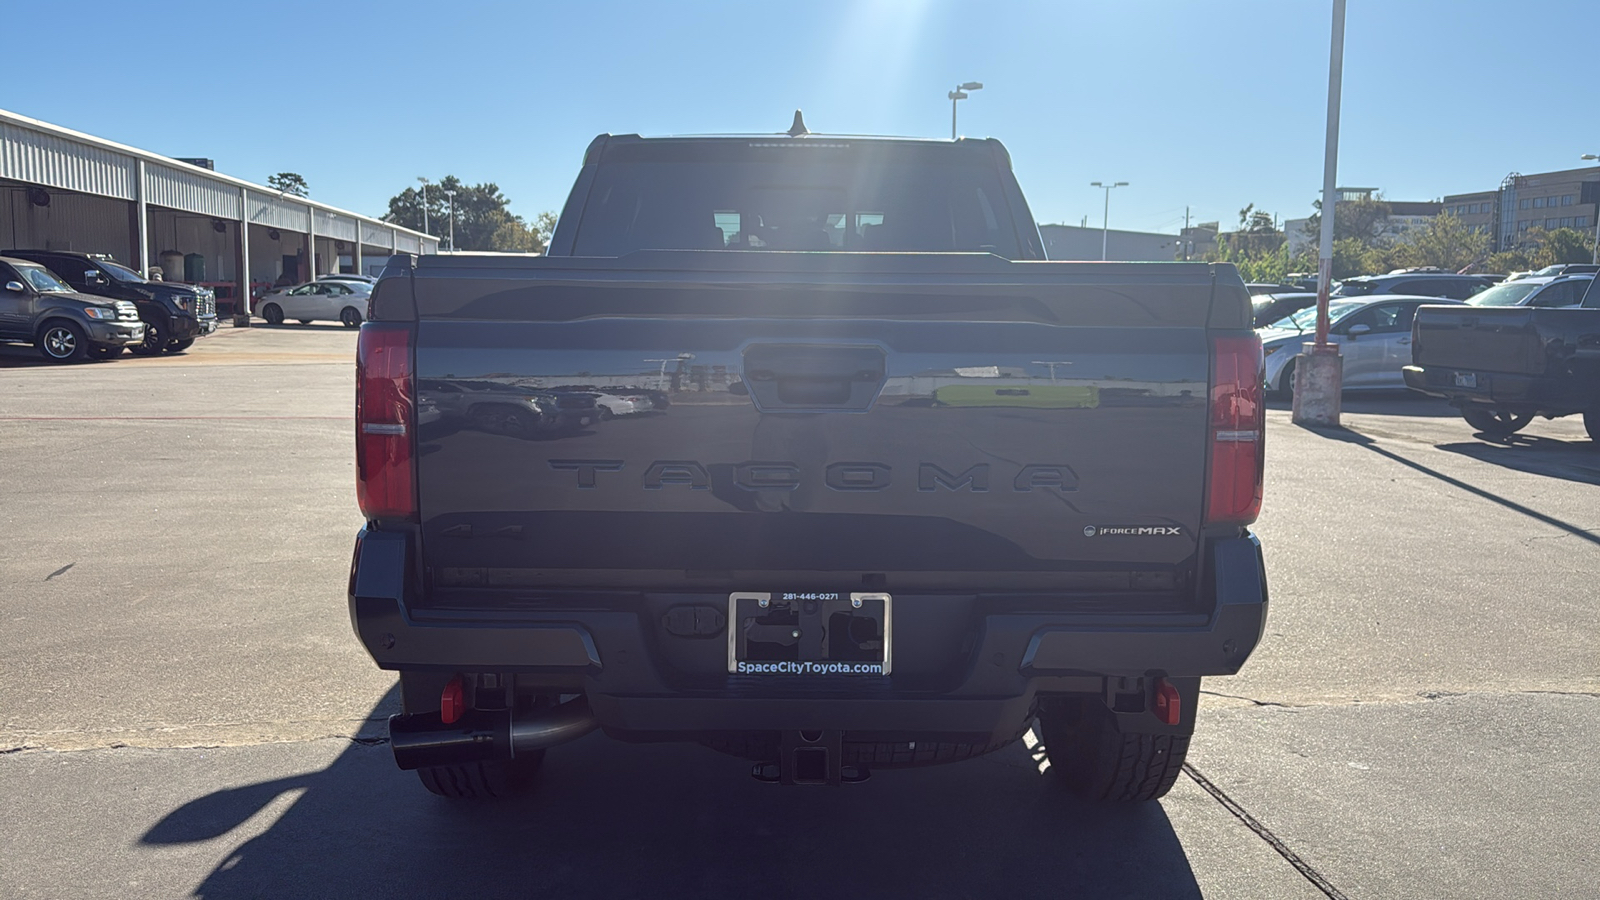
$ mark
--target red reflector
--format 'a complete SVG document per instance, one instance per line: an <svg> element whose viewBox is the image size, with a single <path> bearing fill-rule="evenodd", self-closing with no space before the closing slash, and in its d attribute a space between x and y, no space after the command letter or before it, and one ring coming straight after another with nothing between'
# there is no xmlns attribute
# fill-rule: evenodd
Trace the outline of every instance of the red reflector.
<svg viewBox="0 0 1600 900"><path fill-rule="evenodd" d="M1155 681L1154 712L1158 720L1167 726L1177 726L1181 717L1181 697L1176 687L1163 678Z"/></svg>
<svg viewBox="0 0 1600 900"><path fill-rule="evenodd" d="M357 351L356 440L357 450L358 504L368 519L394 517L414 518L416 511L412 466L412 368L409 326L368 322L361 327Z"/></svg>
<svg viewBox="0 0 1600 900"><path fill-rule="evenodd" d="M1215 338L1210 403L1211 460L1206 523L1249 524L1257 518L1261 507L1264 464L1263 356L1260 338L1254 335Z"/></svg>
<svg viewBox="0 0 1600 900"><path fill-rule="evenodd" d="M457 675L448 682L441 694L441 721L446 724L453 724L461 718L465 710L464 691L461 677Z"/></svg>

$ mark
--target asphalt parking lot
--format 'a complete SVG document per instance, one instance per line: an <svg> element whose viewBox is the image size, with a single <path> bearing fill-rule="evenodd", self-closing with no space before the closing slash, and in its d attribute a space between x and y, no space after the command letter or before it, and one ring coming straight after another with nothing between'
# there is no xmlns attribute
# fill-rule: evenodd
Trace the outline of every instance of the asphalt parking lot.
<svg viewBox="0 0 1600 900"><path fill-rule="evenodd" d="M746 763L691 746L625 746L597 734L550 752L538 793L512 803L460 807L431 796L392 765L382 722L396 706L393 679L375 668L351 634L343 594L357 515L352 457L353 331L319 325L224 330L181 355L49 367L28 347L0 346L0 834L0 897L646 896L893 897L1594 897L1600 868L1593 803L1600 790L1593 749L1600 736L1600 594L1600 453L1575 419L1535 423L1509 443L1485 442L1443 405L1405 394L1346 398L1345 430L1321 433L1292 426L1282 404L1269 413L1267 506L1258 528L1266 549L1273 604L1266 639L1241 676L1208 680L1189 771L1165 801L1132 808L1078 804L1043 776L1026 743L969 763L891 773L836 790L779 789L751 781Z"/></svg>

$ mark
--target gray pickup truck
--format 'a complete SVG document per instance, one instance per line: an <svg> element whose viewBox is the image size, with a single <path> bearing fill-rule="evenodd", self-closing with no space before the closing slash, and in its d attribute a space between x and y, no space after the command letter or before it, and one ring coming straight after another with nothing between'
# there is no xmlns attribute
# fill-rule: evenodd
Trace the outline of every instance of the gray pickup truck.
<svg viewBox="0 0 1600 900"><path fill-rule="evenodd" d="M1549 418L1582 413L1589 437L1600 442L1600 287L1600 279L1591 280L1578 306L1559 308L1531 306L1420 306L1413 323L1412 364L1402 370L1407 387L1449 401L1477 431L1499 438L1510 436L1538 416Z"/></svg>
<svg viewBox="0 0 1600 900"><path fill-rule="evenodd" d="M1201 677L1236 673L1259 642L1268 605L1261 551L1249 528L1262 502L1262 357L1244 284L1232 265L1049 262L1000 142L834 137L790 134L696 138L599 137L590 145L546 257L462 255L391 258L358 341L357 490L367 524L356 540L348 600L356 633L379 666L399 672L404 710L389 722L395 759L442 796L496 796L523 786L549 747L599 728L620 741L693 741L750 761L755 778L787 784L845 784L881 768L959 761L1006 746L1034 726L1057 775L1083 797L1140 802L1164 795L1178 774L1195 724ZM650 411L532 440L508 429L417 430L416 409L444 405L440 385L496 382L529 393L565 386L666 399Z"/></svg>
<svg viewBox="0 0 1600 900"><path fill-rule="evenodd" d="M125 347L138 347L145 338L145 328L133 303L78 293L41 265L20 259L0 257L0 340L32 343L46 360L59 363L77 362L87 358L108 358L121 353Z"/></svg>

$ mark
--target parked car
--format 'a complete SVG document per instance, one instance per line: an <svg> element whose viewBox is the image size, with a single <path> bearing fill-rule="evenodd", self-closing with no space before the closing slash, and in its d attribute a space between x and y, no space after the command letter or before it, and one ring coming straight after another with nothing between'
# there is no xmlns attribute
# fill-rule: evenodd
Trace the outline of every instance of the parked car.
<svg viewBox="0 0 1600 900"><path fill-rule="evenodd" d="M549 748L601 728L613 740L698 742L751 761L758 778L784 784L840 784L881 768L947 763L996 751L1037 727L1052 776L1081 799L1150 802L1173 787L1194 731L1203 677L1238 672L1262 636L1268 604L1261 543L1250 531L1262 498L1261 354L1245 285L1231 264L1048 262L1005 148L995 139L942 141L810 135L798 117L789 133L764 137L596 138L545 255L397 254L386 268L357 352L357 494L364 520L346 584L355 632L377 665L398 674L404 709L389 720L390 752L432 792L455 798L500 796L525 786ZM689 410L692 422L651 415L595 435L536 442L462 431L414 444L415 392L424 381L584 382L659 360L693 360L705 386L747 385ZM936 396L961 368L986 372L994 403L938 404ZM1015 403L1050 384L1066 360L1095 402ZM599 399L630 388L593 384Z"/></svg>
<svg viewBox="0 0 1600 900"><path fill-rule="evenodd" d="M1412 323L1418 307L1430 303L1457 303L1461 301L1387 295L1378 297L1333 299L1329 305L1329 342L1339 344L1342 358L1342 384L1347 389L1392 389L1407 387L1402 371L1411 361ZM1286 397L1292 395L1293 375L1297 356L1315 329L1316 310L1313 305L1260 330L1265 358L1265 387Z"/></svg>
<svg viewBox="0 0 1600 900"><path fill-rule="evenodd" d="M1530 306L1449 308L1425 306L1416 315L1412 363L1404 371L1406 384L1414 390L1448 400L1476 430L1503 438L1523 428L1537 416L1552 418L1580 413L1591 440L1600 441L1600 327L1600 279L1592 279L1579 307L1541 308Z"/></svg>
<svg viewBox="0 0 1600 900"><path fill-rule="evenodd" d="M1246 288L1252 297L1264 295L1283 293L1292 293L1303 292L1298 285L1283 283L1247 283Z"/></svg>
<svg viewBox="0 0 1600 900"><path fill-rule="evenodd" d="M1538 270L1515 273L1508 277L1506 281L1521 281L1533 278L1575 274L1591 274L1600 273L1600 264L1567 263L1551 265Z"/></svg>
<svg viewBox="0 0 1600 900"><path fill-rule="evenodd" d="M1399 274L1353 277L1340 282L1332 291L1332 297L1355 297L1371 295L1400 295L1443 298L1455 300L1464 300L1492 285L1489 279L1475 275L1459 275L1437 272L1407 272Z"/></svg>
<svg viewBox="0 0 1600 900"><path fill-rule="evenodd" d="M1317 293L1289 292L1252 296L1252 302L1254 325L1258 328L1265 327L1303 309L1315 305L1317 298Z"/></svg>
<svg viewBox="0 0 1600 900"><path fill-rule="evenodd" d="M134 270L107 259L69 250L0 250L0 256L22 259L43 265L78 292L133 303L146 327L143 341L131 351L143 355L182 351L191 346L197 338L213 334L217 328L215 294L209 289L180 283L149 280Z"/></svg>
<svg viewBox="0 0 1600 900"><path fill-rule="evenodd" d="M135 304L76 292L42 265L21 259L0 257L0 340L33 343L47 360L60 363L79 361L87 357L106 358L120 354L125 347L141 345L147 328L140 318Z"/></svg>
<svg viewBox="0 0 1600 900"><path fill-rule="evenodd" d="M371 276L351 273L332 273L317 277L316 281L336 281L357 284L364 284L368 286L375 284L377 279Z"/></svg>
<svg viewBox="0 0 1600 900"><path fill-rule="evenodd" d="M316 321L338 321L350 328L357 328L367 317L372 286L361 282L323 281L319 280L287 288L276 289L262 296L256 305L257 314L271 325L280 325L290 317L306 325Z"/></svg>
<svg viewBox="0 0 1600 900"><path fill-rule="evenodd" d="M1496 285L1469 298L1467 302L1472 306L1493 307L1520 306L1559 308L1578 305L1595 276L1591 275L1552 276L1533 277Z"/></svg>

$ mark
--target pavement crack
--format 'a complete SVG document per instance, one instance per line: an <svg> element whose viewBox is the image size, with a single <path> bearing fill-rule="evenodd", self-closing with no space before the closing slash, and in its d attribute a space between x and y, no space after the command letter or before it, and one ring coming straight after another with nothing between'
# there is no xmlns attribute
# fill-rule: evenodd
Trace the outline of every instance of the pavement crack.
<svg viewBox="0 0 1600 900"><path fill-rule="evenodd" d="M1265 707L1270 707L1291 708L1291 704L1273 701L1266 701L1240 695L1229 694L1210 690L1202 689L1200 693L1219 697L1246 701L1256 706Z"/></svg>
<svg viewBox="0 0 1600 900"><path fill-rule="evenodd" d="M60 568L46 576L45 581L48 581L58 576L62 575L75 566L75 561Z"/></svg>
<svg viewBox="0 0 1600 900"><path fill-rule="evenodd" d="M1287 844L1218 787L1205 778L1192 764L1184 763L1183 770L1200 788L1208 793L1248 828L1267 843L1315 887L1331 900L1350 900L1340 891L1324 876L1294 852Z"/></svg>

